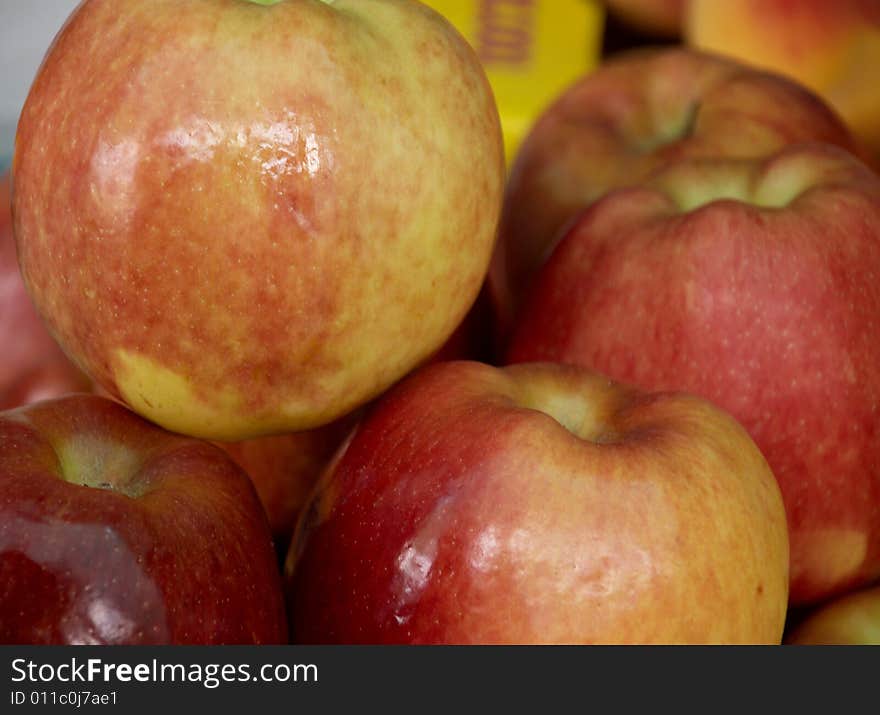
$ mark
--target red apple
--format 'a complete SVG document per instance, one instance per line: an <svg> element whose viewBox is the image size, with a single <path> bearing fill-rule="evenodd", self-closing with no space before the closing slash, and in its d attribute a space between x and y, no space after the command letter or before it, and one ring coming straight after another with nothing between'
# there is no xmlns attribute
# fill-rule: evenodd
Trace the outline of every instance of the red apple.
<svg viewBox="0 0 880 715"><path fill-rule="evenodd" d="M61 30L36 76L19 121L13 165L15 233L23 275L34 302L63 346L103 388L152 421L177 432L227 441L319 427L366 403L440 348L471 307L483 282L493 245L506 172L499 115L485 73L473 49L445 18L415 0L312 0L193 2L174 0L84 0Z"/></svg>
<svg viewBox="0 0 880 715"><path fill-rule="evenodd" d="M38 644L251 644L287 642L286 620L278 566L265 516L248 477L221 449L205 442L170 433L142 419L112 399L78 393L0 413L0 642Z"/></svg>
<svg viewBox="0 0 880 715"><path fill-rule="evenodd" d="M344 450L322 477L301 520L285 568L293 642L372 643L779 643L787 604L788 548L784 509L779 490L765 460L739 424L707 402L684 394L643 394L589 371L555 364L521 365L500 369L471 361L437 363L415 373L380 399Z"/></svg>
<svg viewBox="0 0 880 715"><path fill-rule="evenodd" d="M810 612L794 627L785 636L784 643L788 645L880 645L880 585L874 585L841 596L819 606Z"/></svg>
<svg viewBox="0 0 880 715"><path fill-rule="evenodd" d="M874 153L874 160L880 165L880 94L877 90L877 69L880 65L880 3L876 0L726 0L689 0L683 22L685 41L692 46L726 55L753 65L790 76L817 92L836 109L856 134Z"/></svg>
<svg viewBox="0 0 880 715"><path fill-rule="evenodd" d="M685 48L641 48L614 56L573 86L548 107L529 133L513 164L505 198L499 236L489 276L502 342L537 270L577 213L609 190L638 183L668 163L685 158L716 158L749 159L764 156L796 141L827 141L857 151L849 130L822 100L790 79L752 69L739 62Z"/></svg>
<svg viewBox="0 0 880 715"><path fill-rule="evenodd" d="M89 382L85 375L72 364L49 333L36 311L26 290L20 273L12 231L10 204L10 185L8 173L0 176L0 346L0 410L72 392L88 390Z"/></svg>
<svg viewBox="0 0 880 715"><path fill-rule="evenodd" d="M589 367L649 390L685 390L708 398L741 421L763 452L780 484L787 508L792 552L792 604L815 602L880 577L880 216L880 178L842 149L820 144L790 147L762 161L689 161L670 166L640 188L615 190L583 213L543 267L512 336L508 362L560 361Z"/></svg>

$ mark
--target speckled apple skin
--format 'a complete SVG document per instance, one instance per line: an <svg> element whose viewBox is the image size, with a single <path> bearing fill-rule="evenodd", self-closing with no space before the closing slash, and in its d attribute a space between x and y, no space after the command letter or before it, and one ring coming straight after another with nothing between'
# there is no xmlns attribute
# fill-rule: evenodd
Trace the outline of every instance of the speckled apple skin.
<svg viewBox="0 0 880 715"><path fill-rule="evenodd" d="M752 159L771 154L789 144L809 140L828 142L857 152L853 136L837 115L815 94L789 79L713 53L679 47L675 48L640 48L616 55L568 89L540 115L515 158L506 191L498 240L489 274L492 297L499 316L502 341L506 335L537 271L576 215L609 190L639 183L667 164L685 158L720 159L731 158Z"/></svg>
<svg viewBox="0 0 880 715"><path fill-rule="evenodd" d="M247 476L222 450L205 442L171 434L141 418L117 402L101 396L84 394L61 397L0 413L0 642L9 644L252 644L288 642L279 570L265 515ZM64 479L72 453L74 462L94 468L103 487L87 486Z"/></svg>
<svg viewBox="0 0 880 715"><path fill-rule="evenodd" d="M645 187L614 192L582 214L540 273L512 337L507 362L554 360L586 366L650 390L684 389L711 400L741 421L765 455L780 484L788 513L792 553L791 600L798 605L820 600L880 577L880 254L880 178L841 150L819 145L785 150L761 163L681 165ZM677 203L703 191L724 171L739 177L748 197L713 200L689 211ZM792 182L796 195L783 207L761 207L754 200L781 183Z"/></svg>
<svg viewBox="0 0 880 715"><path fill-rule="evenodd" d="M476 55L449 23L419 2L286 0L267 7L239 0L86 0L59 33L36 77L21 116L13 166L15 232L23 274L34 301L62 345L101 386L151 420L178 432L227 441L324 425L369 400L439 348L461 321L481 287L494 239L505 173L500 124L494 98Z"/></svg>
<svg viewBox="0 0 880 715"><path fill-rule="evenodd" d="M763 457L740 425L712 405L686 395L654 395L637 392L590 371L555 364L514 366L500 369L474 362L447 362L426 367L387 393L361 423L350 444L321 479L295 535L285 568L292 641L305 643L578 644L601 643L778 643L782 636L787 600L789 554L784 510L779 489Z"/></svg>

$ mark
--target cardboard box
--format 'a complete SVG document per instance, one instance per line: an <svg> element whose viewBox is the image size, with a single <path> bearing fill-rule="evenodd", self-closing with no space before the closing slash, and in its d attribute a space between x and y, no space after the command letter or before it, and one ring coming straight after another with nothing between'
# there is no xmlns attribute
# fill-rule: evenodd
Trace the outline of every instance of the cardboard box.
<svg viewBox="0 0 880 715"><path fill-rule="evenodd" d="M604 11L597 0L425 0L426 4L443 14L468 39L482 61L495 94L502 121L508 163L512 160L519 145L540 113L575 80L596 67L601 57Z"/></svg>

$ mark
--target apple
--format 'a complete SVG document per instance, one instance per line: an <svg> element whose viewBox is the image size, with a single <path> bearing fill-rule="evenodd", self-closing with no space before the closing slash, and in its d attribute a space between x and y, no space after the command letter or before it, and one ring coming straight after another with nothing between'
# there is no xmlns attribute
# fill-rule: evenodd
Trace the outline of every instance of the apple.
<svg viewBox="0 0 880 715"><path fill-rule="evenodd" d="M229 442L323 426L367 403L440 348L472 306L484 280L496 233L506 171L499 113L480 61L466 41L443 16L414 0L309 0L194 2L163 0L87 0L79 5L56 38L33 82L19 121L13 165L15 235L23 277L37 307L58 340L96 382L139 414L174 432Z"/></svg>
<svg viewBox="0 0 880 715"><path fill-rule="evenodd" d="M610 16L624 25L644 35L672 40L677 40L681 37L688 0L600 0Z"/></svg>
<svg viewBox="0 0 880 715"><path fill-rule="evenodd" d="M875 161L880 165L880 100L875 69L880 65L880 4L875 0L731 0L691 0L685 13L684 38L688 45L719 53L790 76L823 96L840 114L856 134L873 152Z"/></svg>
<svg viewBox="0 0 880 715"><path fill-rule="evenodd" d="M258 437L238 442L220 442L216 443L250 476L267 516L276 547L282 556L286 552L302 506L320 474L356 424L360 415L359 411L322 427L300 432Z"/></svg>
<svg viewBox="0 0 880 715"><path fill-rule="evenodd" d="M10 185L8 172L0 176L0 343L3 347L0 356L0 410L72 392L89 390L89 382L85 375L69 360L49 333L36 311L25 288L18 265L12 231Z"/></svg>
<svg viewBox="0 0 880 715"><path fill-rule="evenodd" d="M688 48L638 48L611 57L550 104L530 131L513 163L504 201L499 237L489 274L493 305L498 315L498 342L503 344L535 273L578 212L611 189L639 183L670 162L686 157L748 159L764 156L794 142L812 140L834 143L855 152L857 148L847 127L821 99L792 80L746 67L740 62Z"/></svg>
<svg viewBox="0 0 880 715"><path fill-rule="evenodd" d="M840 596L813 609L784 636L785 645L880 645L880 585L876 584Z"/></svg>
<svg viewBox="0 0 880 715"><path fill-rule="evenodd" d="M13 644L250 644L287 642L286 618L279 570L266 519L250 480L225 452L207 442L170 433L144 420L113 399L81 393L38 402L0 413L0 642Z"/></svg>
<svg viewBox="0 0 880 715"><path fill-rule="evenodd" d="M880 289L880 177L844 150L825 144L793 145L762 160L690 160L671 165L642 186L612 191L579 216L540 272L511 338L505 362L558 361L585 366L649 390L685 390L709 399L741 422L765 455L781 487L787 510L792 553L790 598L793 604L813 603L880 577Z"/></svg>
<svg viewBox="0 0 880 715"><path fill-rule="evenodd" d="M780 643L786 614L789 557L785 513L778 485L759 450L736 420L704 400L683 394L652 394L632 389L589 370L551 363L498 368L467 360L427 365L385 394L363 419L348 446L323 474L298 525L284 571L293 643L527 644L538 643Z"/></svg>

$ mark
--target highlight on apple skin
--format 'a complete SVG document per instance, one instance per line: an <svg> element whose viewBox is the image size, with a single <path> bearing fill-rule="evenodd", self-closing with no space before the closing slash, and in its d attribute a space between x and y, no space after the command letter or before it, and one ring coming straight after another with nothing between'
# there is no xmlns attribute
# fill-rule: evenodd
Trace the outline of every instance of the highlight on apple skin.
<svg viewBox="0 0 880 715"><path fill-rule="evenodd" d="M435 363L408 377L380 399L362 421L349 444L322 476L298 525L284 570L293 643L780 643L786 614L789 556L785 514L779 488L763 456L738 422L706 401L683 394L650 394L617 384L592 371L556 364L536 364L497 368L473 361Z"/></svg>
<svg viewBox="0 0 880 715"><path fill-rule="evenodd" d="M506 171L499 115L489 83L475 52L449 22L422 3L385 0L320 2L181 2L174 0L85 0L60 31L34 80L19 121L13 164L15 234L22 274L36 306L63 347L106 391L158 425L182 433L226 442L320 427L365 404L440 348L466 315L482 286L494 242Z"/></svg>
<svg viewBox="0 0 880 715"><path fill-rule="evenodd" d="M581 365L650 390L686 390L710 400L740 421L765 455L782 489L790 528L792 605L813 604L880 578L880 442L877 438L877 408L880 392L880 177L844 150L825 144L793 145L760 161L684 161L671 165L640 187L612 191L580 215L540 272L510 342L506 362L557 361Z"/></svg>
<svg viewBox="0 0 880 715"><path fill-rule="evenodd" d="M72 394L0 413L0 642L11 644L104 644L108 645L213 644L282 644L288 640L280 573L265 514L247 476L220 448L203 441L172 434L146 421L115 401L98 395Z"/></svg>

